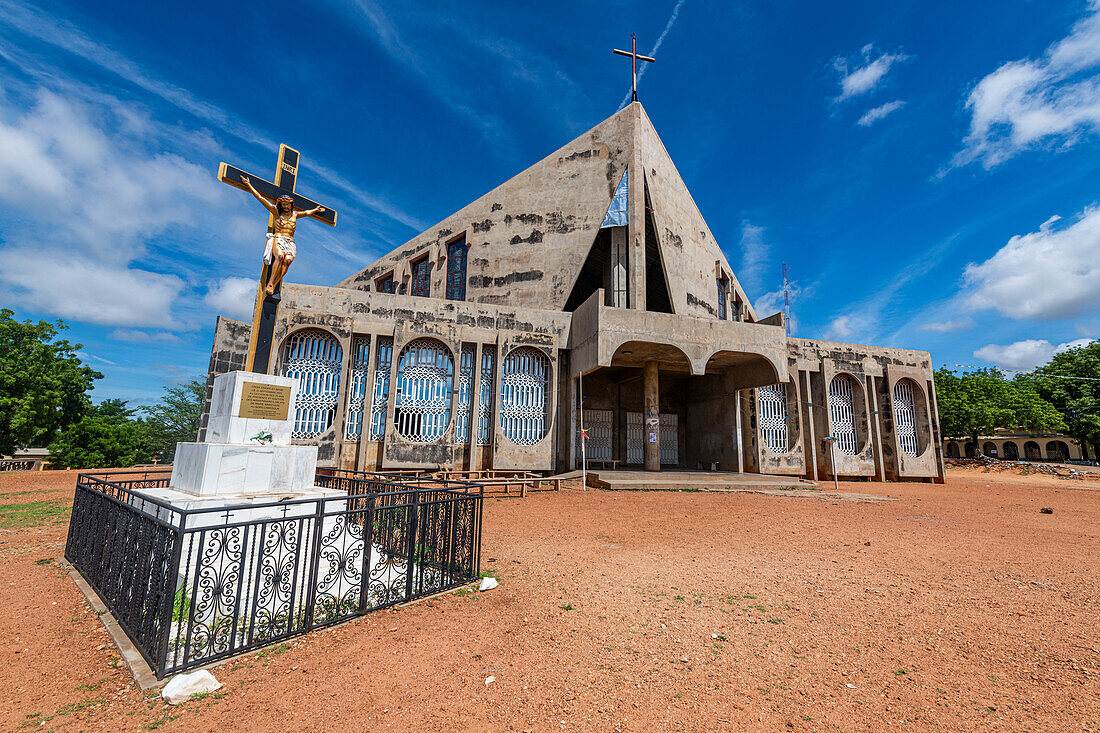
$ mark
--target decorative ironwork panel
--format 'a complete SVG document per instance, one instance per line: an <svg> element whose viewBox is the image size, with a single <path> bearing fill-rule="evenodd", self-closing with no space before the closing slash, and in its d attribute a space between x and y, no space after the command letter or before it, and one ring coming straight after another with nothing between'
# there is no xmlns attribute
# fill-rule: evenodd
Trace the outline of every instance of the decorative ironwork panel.
<svg viewBox="0 0 1100 733"><path fill-rule="evenodd" d="M627 463L633 465L640 465L644 463L644 437L643 432L644 422L642 413L638 412L627 412Z"/></svg>
<svg viewBox="0 0 1100 733"><path fill-rule="evenodd" d="M454 361L449 350L440 342L433 339L417 339L406 346L401 353L398 366L398 382L395 406L395 426L403 437L416 442L432 442L442 437L450 421L451 409L451 399L454 377Z"/></svg>
<svg viewBox="0 0 1100 733"><path fill-rule="evenodd" d="M505 358L502 366L500 416L501 430L516 445L531 446L541 441L547 432L549 421L550 366L548 358L541 352L531 347L523 347L513 351Z"/></svg>
<svg viewBox="0 0 1100 733"><path fill-rule="evenodd" d="M361 437L366 397L366 383L368 374L370 337L356 337L353 342L353 358L351 366L348 394L348 402L346 407L345 440L357 440Z"/></svg>
<svg viewBox="0 0 1100 733"><path fill-rule="evenodd" d="M456 418L455 443L464 444L468 442L470 426L472 406L474 362L476 354L474 345L467 344L462 346L460 357L460 362L457 411Z"/></svg>
<svg viewBox="0 0 1100 733"><path fill-rule="evenodd" d="M393 340L389 337L380 337L377 341L377 350L374 381L372 395L369 439L374 441L383 440L385 433L385 421L388 401L393 345Z"/></svg>
<svg viewBox="0 0 1100 733"><path fill-rule="evenodd" d="M672 413L670 414L661 414L659 430L660 464L665 465L675 465L679 464L678 443L678 414Z"/></svg>
<svg viewBox="0 0 1100 733"><path fill-rule="evenodd" d="M320 329L296 332L288 338L285 349L283 376L298 379L299 388L295 406L295 421L292 437L298 439L316 438L329 428L334 418L339 396L342 362L342 350L336 338Z"/></svg>
<svg viewBox="0 0 1100 733"><path fill-rule="evenodd" d="M447 245L447 267L446 298L450 300L465 301L467 262L467 249L465 236Z"/></svg>
<svg viewBox="0 0 1100 733"><path fill-rule="evenodd" d="M832 426L832 435L840 452L847 455L856 455L857 442L854 421L853 392L853 380L846 375L836 375L829 385L829 400L830 418Z"/></svg>
<svg viewBox="0 0 1100 733"><path fill-rule="evenodd" d="M492 436L492 421L495 353L492 346L483 346L481 370L479 381L480 398L478 408L477 445L490 445Z"/></svg>
<svg viewBox="0 0 1100 733"><path fill-rule="evenodd" d="M589 437L585 445L585 457L590 460L611 460L613 456L613 411L606 410L584 409L583 414L584 428ZM577 458L580 459L580 449L578 444Z"/></svg>
<svg viewBox="0 0 1100 733"><path fill-rule="evenodd" d="M170 472L149 481L136 474L82 474L76 490L65 555L100 595L159 677L197 667L385 606L461 585L478 578L482 498L479 486L438 480L425 489L359 473L325 468L316 478L318 485L348 493L338 497L296 503L268 502L245 507L172 510L151 497L130 492L129 485L165 486ZM145 511L148 507L171 514L167 523Z"/></svg>
<svg viewBox="0 0 1100 733"><path fill-rule="evenodd" d="M916 430L916 406L912 380L902 379L895 384L894 395L895 428L901 450L911 456L917 456L919 452L919 442Z"/></svg>
<svg viewBox="0 0 1100 733"><path fill-rule="evenodd" d="M758 425L764 444L773 452L779 454L786 454L789 450L789 440L788 427L789 417L786 388L786 384L776 384L757 388L758 412Z"/></svg>

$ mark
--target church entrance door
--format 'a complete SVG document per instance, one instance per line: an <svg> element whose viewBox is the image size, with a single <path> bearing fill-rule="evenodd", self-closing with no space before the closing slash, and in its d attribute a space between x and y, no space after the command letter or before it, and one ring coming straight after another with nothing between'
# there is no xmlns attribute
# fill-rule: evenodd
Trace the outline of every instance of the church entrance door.
<svg viewBox="0 0 1100 733"><path fill-rule="evenodd" d="M679 465L679 423L677 414L660 414L659 440L660 444L660 461L662 465ZM642 412L626 412L627 434L627 457L626 464L631 465L641 465L644 461L644 421Z"/></svg>

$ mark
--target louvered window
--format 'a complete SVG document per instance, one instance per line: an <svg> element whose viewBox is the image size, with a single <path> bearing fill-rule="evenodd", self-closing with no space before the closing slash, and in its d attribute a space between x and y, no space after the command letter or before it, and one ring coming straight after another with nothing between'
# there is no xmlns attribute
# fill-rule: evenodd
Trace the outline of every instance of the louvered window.
<svg viewBox="0 0 1100 733"><path fill-rule="evenodd" d="M759 413L758 421L760 431L764 444L773 452L779 454L786 454L789 450L788 424L789 418L787 402L786 385L782 384L763 386L757 390Z"/></svg>
<svg viewBox="0 0 1100 733"><path fill-rule="evenodd" d="M417 339L406 346L401 353L398 365L398 379L394 418L397 431L404 437L415 442L433 442L442 437L450 420L451 406L451 394L454 376L454 361L449 350L440 342L433 339Z"/></svg>
<svg viewBox="0 0 1100 733"><path fill-rule="evenodd" d="M370 337L356 337L353 343L353 358L351 367L345 425L345 440L358 440L361 436L366 398L366 383L369 364L369 353Z"/></svg>
<svg viewBox="0 0 1100 733"><path fill-rule="evenodd" d="M902 451L911 456L917 456L919 451L919 443L916 431L916 408L913 382L908 379L902 379L895 384L894 393L894 402L895 424L899 443Z"/></svg>
<svg viewBox="0 0 1100 733"><path fill-rule="evenodd" d="M848 455L855 455L857 446L854 422L853 393L853 380L846 375L838 375L830 382L829 393L829 401L830 417L832 425L832 435L836 440L838 450L842 453Z"/></svg>

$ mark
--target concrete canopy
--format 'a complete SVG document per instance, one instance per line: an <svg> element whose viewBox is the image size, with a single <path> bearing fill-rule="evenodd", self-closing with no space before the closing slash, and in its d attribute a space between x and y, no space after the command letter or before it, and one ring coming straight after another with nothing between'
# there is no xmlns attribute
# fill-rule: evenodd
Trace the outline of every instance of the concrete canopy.
<svg viewBox="0 0 1100 733"><path fill-rule="evenodd" d="M464 236L468 245L466 301L563 310L594 243L620 180L629 171L630 308L645 310L646 272L645 198L647 193L652 211L651 236L655 234L672 311L678 315L715 318L718 277L728 277L731 297L742 302L746 321L758 320L749 301L640 103L632 103L558 150L340 283L339 287L374 290L376 280L392 273L400 293L409 280L409 263L427 257L432 264L431 295L442 295L446 274L446 245Z"/></svg>

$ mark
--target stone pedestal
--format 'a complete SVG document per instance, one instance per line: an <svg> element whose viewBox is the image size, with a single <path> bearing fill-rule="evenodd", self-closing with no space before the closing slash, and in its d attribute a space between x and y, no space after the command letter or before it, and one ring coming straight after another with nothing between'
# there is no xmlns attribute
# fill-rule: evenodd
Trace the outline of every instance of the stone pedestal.
<svg viewBox="0 0 1100 733"><path fill-rule="evenodd" d="M201 526L219 523L302 516L318 511L316 502L292 503L301 500L340 499L345 493L314 486L318 450L316 446L293 445L291 439L298 382L288 378L239 371L218 376L214 382L206 442L177 443L169 488L136 490L136 494L168 503L178 510L211 510L226 507L230 517L221 511L192 515L188 526ZM168 518L173 513L150 502L141 502L146 510ZM284 506L272 508L274 502L280 502ZM248 507L269 505L261 510Z"/></svg>

